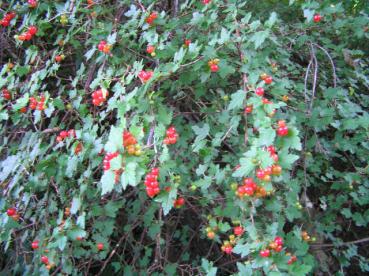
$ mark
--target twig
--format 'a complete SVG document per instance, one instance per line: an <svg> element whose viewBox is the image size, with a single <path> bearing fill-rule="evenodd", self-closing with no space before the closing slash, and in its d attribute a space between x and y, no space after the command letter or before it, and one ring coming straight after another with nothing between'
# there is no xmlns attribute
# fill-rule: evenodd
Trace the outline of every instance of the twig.
<svg viewBox="0 0 369 276"><path fill-rule="evenodd" d="M337 85L337 79L336 70L333 59L332 58L326 49L325 49L317 44L313 43L313 45L314 45L323 51L327 56L330 61L331 65L332 65L333 77L333 81L334 89Z"/></svg>
<svg viewBox="0 0 369 276"><path fill-rule="evenodd" d="M369 242L369 237L367 237L365 238L353 241L345 242L339 245L331 243L327 244L311 244L311 247L316 250L320 249L321 248L338 247L346 246L356 244Z"/></svg>

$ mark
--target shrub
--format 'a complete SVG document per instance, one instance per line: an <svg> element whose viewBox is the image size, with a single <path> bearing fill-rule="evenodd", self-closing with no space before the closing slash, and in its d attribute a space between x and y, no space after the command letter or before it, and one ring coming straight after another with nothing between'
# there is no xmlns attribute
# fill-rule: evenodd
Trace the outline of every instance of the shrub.
<svg viewBox="0 0 369 276"><path fill-rule="evenodd" d="M234 1L81 1L30 1L1 3L0 90L1 156L0 181L2 188L0 230L2 273L31 275L64 274L185 275L304 275L315 273L369 272L364 244L369 241L366 230L369 221L368 142L368 28L367 1Z"/></svg>

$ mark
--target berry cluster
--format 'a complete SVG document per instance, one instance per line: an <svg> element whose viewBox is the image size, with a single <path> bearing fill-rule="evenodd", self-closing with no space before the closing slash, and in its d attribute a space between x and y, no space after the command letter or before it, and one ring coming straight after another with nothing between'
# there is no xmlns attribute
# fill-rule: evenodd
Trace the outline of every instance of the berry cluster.
<svg viewBox="0 0 369 276"><path fill-rule="evenodd" d="M172 126L168 128L166 132L166 137L164 139L164 144L168 145L173 144L175 144L177 141L178 135L174 126Z"/></svg>
<svg viewBox="0 0 369 276"><path fill-rule="evenodd" d="M297 261L297 257L294 255L290 256L292 255L289 253L285 254L291 257L290 258L287 263L289 264L287 265L290 265Z"/></svg>
<svg viewBox="0 0 369 276"><path fill-rule="evenodd" d="M34 35L36 35L38 31L38 28L35 26L29 26L27 32L23 33L17 37L21 41L28 41L32 39Z"/></svg>
<svg viewBox="0 0 369 276"><path fill-rule="evenodd" d="M143 70L139 72L138 76L143 83L145 83L149 81L152 77L153 76L153 72L151 71L145 71Z"/></svg>
<svg viewBox="0 0 369 276"><path fill-rule="evenodd" d="M269 247L270 249L275 251L276 252L281 252L283 248L283 238L278 236L273 239L275 240L269 243Z"/></svg>
<svg viewBox="0 0 369 276"><path fill-rule="evenodd" d="M45 109L45 97L46 96L42 95L39 97L39 101L38 99L34 97L30 97L29 101L29 105L30 109L35 110L37 110L36 109L41 111Z"/></svg>
<svg viewBox="0 0 369 276"><path fill-rule="evenodd" d="M182 197L180 197L174 200L174 207L177 208L181 208L185 203L185 199Z"/></svg>
<svg viewBox="0 0 369 276"><path fill-rule="evenodd" d="M280 136L284 136L288 135L288 131L289 131L284 120L281 120L279 121L278 122L277 135Z"/></svg>
<svg viewBox="0 0 369 276"><path fill-rule="evenodd" d="M316 238L314 237L310 237L310 236L307 231L303 231L301 234L302 239L307 242L313 241L314 243L316 240Z"/></svg>
<svg viewBox="0 0 369 276"><path fill-rule="evenodd" d="M229 235L229 240L223 242L223 245L221 246L221 250L227 254L229 255L231 254L233 250L233 246L237 244L237 241L240 235L241 236L244 232L244 230L242 226L236 226L234 229L234 233L236 234Z"/></svg>
<svg viewBox="0 0 369 276"><path fill-rule="evenodd" d="M97 47L99 51L104 53L105 54L109 54L111 49L112 45L107 43L105 40L103 40L99 42L98 47Z"/></svg>
<svg viewBox="0 0 369 276"><path fill-rule="evenodd" d="M204 0L202 1L204 5L206 5L212 2L210 1L212 0Z"/></svg>
<svg viewBox="0 0 369 276"><path fill-rule="evenodd" d="M63 141L65 139L69 137L70 138L76 138L76 133L74 129L72 129L67 131L65 130L61 131L57 137L56 136L56 141L59 143Z"/></svg>
<svg viewBox="0 0 369 276"><path fill-rule="evenodd" d="M236 196L237 195L242 198L243 197L247 195L248 196L264 197L267 195L265 188L257 185L252 178L245 178L242 185L237 188Z"/></svg>
<svg viewBox="0 0 369 276"><path fill-rule="evenodd" d="M218 65L220 60L218 59L213 59L209 61L208 60L208 65L210 69L211 72L217 72L219 70L219 66Z"/></svg>
<svg viewBox="0 0 369 276"><path fill-rule="evenodd" d="M107 153L104 158L103 161L103 167L104 171L106 171L110 169L110 161L118 156L119 153L117 152L113 153Z"/></svg>
<svg viewBox="0 0 369 276"><path fill-rule="evenodd" d="M273 250L278 253L279 252L281 252L283 248L283 240L281 237L277 236L278 237L275 237L274 241L270 242L268 247L270 247L269 248L260 251L259 254L261 257L266 258L270 256L271 252L271 250Z"/></svg>
<svg viewBox="0 0 369 276"><path fill-rule="evenodd" d="M153 197L158 194L159 194L160 190L158 180L159 172L159 168L154 168L146 175L144 185L145 183L146 188L146 192L148 196L152 198Z"/></svg>
<svg viewBox="0 0 369 276"><path fill-rule="evenodd" d="M92 93L92 101L93 105L98 106L105 102L109 94L107 90L103 89L98 89Z"/></svg>
<svg viewBox="0 0 369 276"><path fill-rule="evenodd" d="M150 26L151 25L153 24L155 20L158 16L157 12L152 12L146 19L146 24L147 22Z"/></svg>
<svg viewBox="0 0 369 276"><path fill-rule="evenodd" d="M155 50L156 49L155 46L151 45L148 45L146 49L146 52L152 56L153 57L157 56L156 55Z"/></svg>
<svg viewBox="0 0 369 276"><path fill-rule="evenodd" d="M123 136L123 145L126 149L129 155L133 155L140 156L142 152L141 153L141 149L140 145L137 144L137 141L133 135L128 131L124 131Z"/></svg>
<svg viewBox="0 0 369 276"><path fill-rule="evenodd" d="M7 215L12 218L16 221L18 221L20 216L19 215L16 209L12 207L8 209L7 210Z"/></svg>
<svg viewBox="0 0 369 276"><path fill-rule="evenodd" d="M265 73L264 73L260 75L260 77L264 82L264 83L269 85L270 84L274 81L273 80L272 76L270 76Z"/></svg>
<svg viewBox="0 0 369 276"><path fill-rule="evenodd" d="M12 98L10 91L7 89L5 88L2 90L3 98L7 100L11 100Z"/></svg>
<svg viewBox="0 0 369 276"><path fill-rule="evenodd" d="M5 27L9 26L12 19L15 18L16 14L14 11L12 11L7 13L6 13L3 18L4 19L0 20L0 25L4 27Z"/></svg>
<svg viewBox="0 0 369 276"><path fill-rule="evenodd" d="M28 4L30 8L36 8L38 4L37 0L28 0Z"/></svg>
<svg viewBox="0 0 369 276"><path fill-rule="evenodd" d="M256 170L256 177L261 180L265 182L270 182L271 180L271 175L277 176L281 174L282 169L279 165L275 164L274 165L264 168L265 169L260 168Z"/></svg>
<svg viewBox="0 0 369 276"><path fill-rule="evenodd" d="M224 241L222 247L221 245L221 250L227 254L229 255L231 254L233 250L233 246L232 244L233 240L230 239L230 241ZM231 236L235 237L232 235L231 235Z"/></svg>

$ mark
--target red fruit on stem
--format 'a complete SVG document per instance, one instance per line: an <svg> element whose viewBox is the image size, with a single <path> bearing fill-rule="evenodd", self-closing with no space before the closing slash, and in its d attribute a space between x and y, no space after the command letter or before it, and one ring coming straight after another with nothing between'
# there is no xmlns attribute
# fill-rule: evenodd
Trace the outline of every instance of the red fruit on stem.
<svg viewBox="0 0 369 276"><path fill-rule="evenodd" d="M35 35L37 33L38 29L36 26L29 26L28 29L28 33L32 35L31 36Z"/></svg>
<svg viewBox="0 0 369 276"><path fill-rule="evenodd" d="M47 256L43 255L42 257L41 255L41 262L45 264L46 266L49 262L49 260Z"/></svg>
<svg viewBox="0 0 369 276"><path fill-rule="evenodd" d="M31 245L32 249L38 249L39 247L39 242L40 241L37 240L33 241Z"/></svg>
<svg viewBox="0 0 369 276"><path fill-rule="evenodd" d="M321 21L322 17L320 14L315 14L313 18L313 20L315 23L319 23Z"/></svg>
<svg viewBox="0 0 369 276"><path fill-rule="evenodd" d="M264 89L262 87L258 87L257 89L256 87L255 94L259 96L263 96L264 94Z"/></svg>
<svg viewBox="0 0 369 276"><path fill-rule="evenodd" d="M265 84L271 84L273 80L274 79L270 76L267 76L264 80Z"/></svg>
<svg viewBox="0 0 369 276"><path fill-rule="evenodd" d="M7 215L11 217L12 216L16 215L17 212L15 208L9 208L7 211Z"/></svg>
<svg viewBox="0 0 369 276"><path fill-rule="evenodd" d="M216 64L212 64L210 67L211 72L217 72L219 70L219 66Z"/></svg>
<svg viewBox="0 0 369 276"><path fill-rule="evenodd" d="M266 175L263 169L257 169L256 172L256 177L259 179L263 179L265 176Z"/></svg>
<svg viewBox="0 0 369 276"><path fill-rule="evenodd" d="M104 249L104 244L102 243L98 243L97 245L97 249L100 251Z"/></svg>
<svg viewBox="0 0 369 276"><path fill-rule="evenodd" d="M270 256L270 250L269 249L265 249L265 250L260 251L260 253L259 253L261 257L266 258Z"/></svg>
<svg viewBox="0 0 369 276"><path fill-rule="evenodd" d="M238 226L234 227L234 234L237 236L241 236L244 232L244 228L241 226Z"/></svg>

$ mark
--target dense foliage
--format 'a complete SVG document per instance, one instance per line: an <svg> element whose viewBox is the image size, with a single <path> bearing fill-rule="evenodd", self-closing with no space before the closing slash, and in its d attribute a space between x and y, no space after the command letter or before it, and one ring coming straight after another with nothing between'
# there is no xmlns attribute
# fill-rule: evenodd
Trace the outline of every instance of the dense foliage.
<svg viewBox="0 0 369 276"><path fill-rule="evenodd" d="M290 275L364 273L369 271L368 259L369 187L369 118L368 1L298 1L176 0L170 1L34 0L0 1L0 165L0 239L1 245L0 270L3 275L113 275L271 275Z"/></svg>

